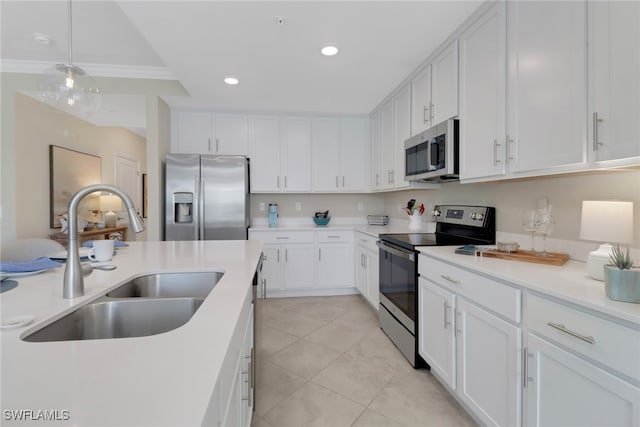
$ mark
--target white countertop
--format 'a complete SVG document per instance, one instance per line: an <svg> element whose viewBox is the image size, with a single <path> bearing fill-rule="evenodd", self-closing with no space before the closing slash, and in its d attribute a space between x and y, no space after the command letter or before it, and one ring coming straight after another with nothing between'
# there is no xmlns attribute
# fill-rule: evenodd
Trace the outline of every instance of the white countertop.
<svg viewBox="0 0 640 427"><path fill-rule="evenodd" d="M574 304L632 323L636 328L640 328L640 304L627 303L610 300L605 294L605 286L603 282L592 279L588 276L585 263L571 260L562 266L555 266L492 258L454 254L455 247L449 246L440 247L423 247L419 249L422 254L508 282L526 289L549 295Z"/></svg>
<svg viewBox="0 0 640 427"><path fill-rule="evenodd" d="M389 224L385 226L381 226L369 225L365 218L359 219L357 218L333 219L327 226L318 226L313 223L312 219L296 220L280 220L277 227L269 227L265 221L256 222L249 228L254 231L295 231L336 230L353 230L365 233L377 238L380 234L397 233L406 233L413 232L408 229L408 220L402 220L391 218Z"/></svg>
<svg viewBox="0 0 640 427"><path fill-rule="evenodd" d="M206 410L243 304L251 290L252 281L262 249L262 243L254 241L198 241L194 242L130 242L130 247L119 250L112 263L119 267L114 271L94 271L85 281L85 297L69 300L62 299L63 267L33 276L18 278L19 287L0 295L2 322L14 316L30 314L35 316L35 323L25 327L1 331L1 410L68 410L70 420L50 422L31 421L39 425L200 425ZM32 343L23 341L18 337L27 331L38 329L39 323L72 307L97 297L131 277L148 272L224 271L223 277L188 323L172 331L148 337L77 341ZM7 421L3 418L3 425L20 424Z"/></svg>

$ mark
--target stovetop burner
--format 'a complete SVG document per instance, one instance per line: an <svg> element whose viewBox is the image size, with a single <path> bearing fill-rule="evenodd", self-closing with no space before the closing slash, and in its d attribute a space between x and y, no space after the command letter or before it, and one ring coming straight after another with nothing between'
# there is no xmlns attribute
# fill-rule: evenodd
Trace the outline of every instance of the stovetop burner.
<svg viewBox="0 0 640 427"><path fill-rule="evenodd" d="M436 233L408 233L406 234L385 234L381 235L381 239L383 240L411 250L418 246L436 246L437 242Z"/></svg>

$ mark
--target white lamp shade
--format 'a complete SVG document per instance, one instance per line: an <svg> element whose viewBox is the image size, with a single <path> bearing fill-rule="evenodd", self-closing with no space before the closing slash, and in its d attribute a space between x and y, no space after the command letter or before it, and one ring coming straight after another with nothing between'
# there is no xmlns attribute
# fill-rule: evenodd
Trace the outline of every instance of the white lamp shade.
<svg viewBox="0 0 640 427"><path fill-rule="evenodd" d="M580 238L585 240L614 243L631 243L633 240L633 202L623 201L583 201L582 208Z"/></svg>
<svg viewBox="0 0 640 427"><path fill-rule="evenodd" d="M101 210L106 211L112 211L121 209L121 201L119 197L114 195L100 195L100 206Z"/></svg>

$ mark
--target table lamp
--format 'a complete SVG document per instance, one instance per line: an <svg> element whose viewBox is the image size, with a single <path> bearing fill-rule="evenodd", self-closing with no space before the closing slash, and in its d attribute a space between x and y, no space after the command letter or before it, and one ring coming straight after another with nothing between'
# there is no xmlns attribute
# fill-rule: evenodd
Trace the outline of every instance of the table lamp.
<svg viewBox="0 0 640 427"><path fill-rule="evenodd" d="M114 195L100 195L100 206L102 211L106 211L103 216L105 227L109 228L116 227L117 223L117 216L114 210L121 210L121 201L119 197Z"/></svg>
<svg viewBox="0 0 640 427"><path fill-rule="evenodd" d="M633 202L625 201L583 201L581 219L580 238L586 240L619 244L624 243L628 244L632 242L633 236ZM604 265L609 263L612 246L608 243L604 243L595 251L589 253L587 260L587 271L593 279L604 281Z"/></svg>

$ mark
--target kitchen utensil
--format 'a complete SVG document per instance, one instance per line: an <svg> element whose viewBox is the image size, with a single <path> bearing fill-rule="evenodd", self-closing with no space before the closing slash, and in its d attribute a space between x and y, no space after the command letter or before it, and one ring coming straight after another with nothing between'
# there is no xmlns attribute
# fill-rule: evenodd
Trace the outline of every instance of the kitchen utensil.
<svg viewBox="0 0 640 427"><path fill-rule="evenodd" d="M322 218L317 217L313 217L313 219L316 225L322 226L326 226L329 222L331 218L330 217Z"/></svg>
<svg viewBox="0 0 640 427"><path fill-rule="evenodd" d="M565 264L569 259L569 255L562 253L554 253L548 252L544 256L534 251L519 250L516 252L508 253L495 250L483 250L481 256L485 257L498 258L508 260L521 261L526 262L560 266Z"/></svg>
<svg viewBox="0 0 640 427"><path fill-rule="evenodd" d="M118 266L110 264L102 265L93 265L90 263L82 263L81 265L81 269L84 276L91 274L93 270L96 270L111 271L115 270Z"/></svg>

